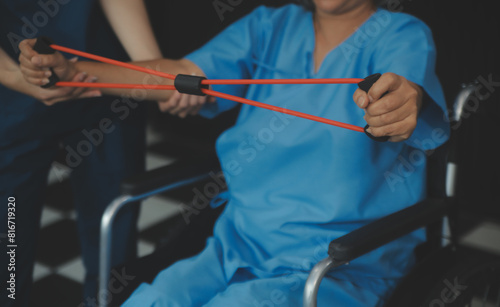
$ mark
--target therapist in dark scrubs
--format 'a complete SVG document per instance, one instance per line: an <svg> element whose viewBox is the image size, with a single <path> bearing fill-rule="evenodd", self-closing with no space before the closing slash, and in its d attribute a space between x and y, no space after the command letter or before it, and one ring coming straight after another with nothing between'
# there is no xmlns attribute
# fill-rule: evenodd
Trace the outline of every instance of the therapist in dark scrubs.
<svg viewBox="0 0 500 307"><path fill-rule="evenodd" d="M0 292L0 306L28 306L37 238L48 173L61 143L64 147L68 165L72 168L71 177L81 250L86 272L83 302L89 302L97 296L98 247L100 218L105 208L118 193L120 180L125 177L140 172L144 169L144 108L135 102L114 97L101 97L99 90L57 89L46 90L23 81L17 59L19 55L18 44L23 39L43 35L51 37L60 44L82 50L87 50L118 58L121 50L118 43L113 43L111 32L103 33L100 27L91 33L96 21L92 16L95 6L100 3L107 18L122 45L132 60L146 60L161 57L160 51L153 35L143 0L110 0L90 1L44 0L40 1L22 0L11 1L1 0L0 5L0 233L0 274L2 285ZM124 212L115 223L116 239L112 248L114 266L136 256L136 229L137 209ZM12 259L6 233L15 225L15 266L8 266ZM97 79L82 72L74 80L92 82ZM15 295L5 285L14 273ZM57 103L70 97L87 99ZM8 225L9 213L12 218Z"/></svg>

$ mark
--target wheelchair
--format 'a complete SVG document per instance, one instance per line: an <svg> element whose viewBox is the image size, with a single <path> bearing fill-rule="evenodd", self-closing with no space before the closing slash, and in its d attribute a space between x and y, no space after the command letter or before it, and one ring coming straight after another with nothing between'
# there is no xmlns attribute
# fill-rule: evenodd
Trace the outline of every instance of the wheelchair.
<svg viewBox="0 0 500 307"><path fill-rule="evenodd" d="M417 262L412 271L402 279L385 304L386 307L454 306L458 307L471 306L500 306L500 256L461 245L458 239L456 184L459 172L460 124L466 110L468 101L476 91L478 84L472 83L463 86L455 101L451 116L452 135L449 142L432 152L428 152L428 198L416 204L375 221L334 240L330 243L327 257L315 265L308 278L304 290L303 307L312 307L317 305L316 297L323 277L331 270L340 266L347 265L350 261L409 233L422 228L426 228L427 240L415 249ZM99 306L107 306L109 301L101 298L108 292L107 286L110 276L110 259L113 221L118 212L126 206L137 204L140 200L214 178L214 174L221 174L216 156L196 161L181 161L140 175L126 180L122 184L122 194L109 205L103 215L101 225L99 284ZM201 238L186 251L179 251L175 246L168 251L175 256L163 260L170 262L191 256L202 250L205 238ZM209 212L209 221L203 227L210 229L219 212ZM193 231L174 240L174 245L187 239L192 243Z"/></svg>

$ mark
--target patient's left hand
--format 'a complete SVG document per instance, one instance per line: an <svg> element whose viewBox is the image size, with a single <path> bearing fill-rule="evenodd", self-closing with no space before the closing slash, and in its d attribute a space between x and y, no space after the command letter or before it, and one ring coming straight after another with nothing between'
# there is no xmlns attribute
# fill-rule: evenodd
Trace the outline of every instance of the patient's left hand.
<svg viewBox="0 0 500 307"><path fill-rule="evenodd" d="M367 131L375 137L390 136L390 141L397 142L407 140L412 134L417 124L417 118L422 105L423 91L418 85L401 76L391 73L385 73L380 78L371 88L367 93L358 88L352 97L357 105L365 110L365 114L364 118L370 127Z"/></svg>

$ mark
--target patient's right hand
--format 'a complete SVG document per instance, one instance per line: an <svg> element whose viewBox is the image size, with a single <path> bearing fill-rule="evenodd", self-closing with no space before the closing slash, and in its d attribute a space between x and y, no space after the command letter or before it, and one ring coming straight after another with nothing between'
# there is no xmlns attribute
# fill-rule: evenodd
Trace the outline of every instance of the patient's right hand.
<svg viewBox="0 0 500 307"><path fill-rule="evenodd" d="M163 112L167 112L174 115L184 118L188 115L196 115L205 104L206 103L215 103L216 99L212 96L202 96L183 94L175 91L173 95L166 101L158 102L159 109Z"/></svg>

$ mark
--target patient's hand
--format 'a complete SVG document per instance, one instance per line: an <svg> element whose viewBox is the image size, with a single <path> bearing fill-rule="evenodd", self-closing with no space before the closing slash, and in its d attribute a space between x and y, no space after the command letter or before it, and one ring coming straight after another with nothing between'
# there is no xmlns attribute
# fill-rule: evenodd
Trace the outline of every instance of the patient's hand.
<svg viewBox="0 0 500 307"><path fill-rule="evenodd" d="M401 76L391 73L385 73L380 78L371 88L367 93L360 89L355 92L353 98L357 105L365 110L365 120L370 126L368 132L374 136L378 137L385 136L391 136L389 140L395 142L403 141L409 138L412 134L417 124L417 118L422 105L423 90L416 84Z"/></svg>
<svg viewBox="0 0 500 307"><path fill-rule="evenodd" d="M217 100L212 96L200 96L184 94L175 91L168 101L158 102L159 109L163 112L167 112L173 115L176 115L184 119L187 115L196 115L205 104L206 103L213 103Z"/></svg>

